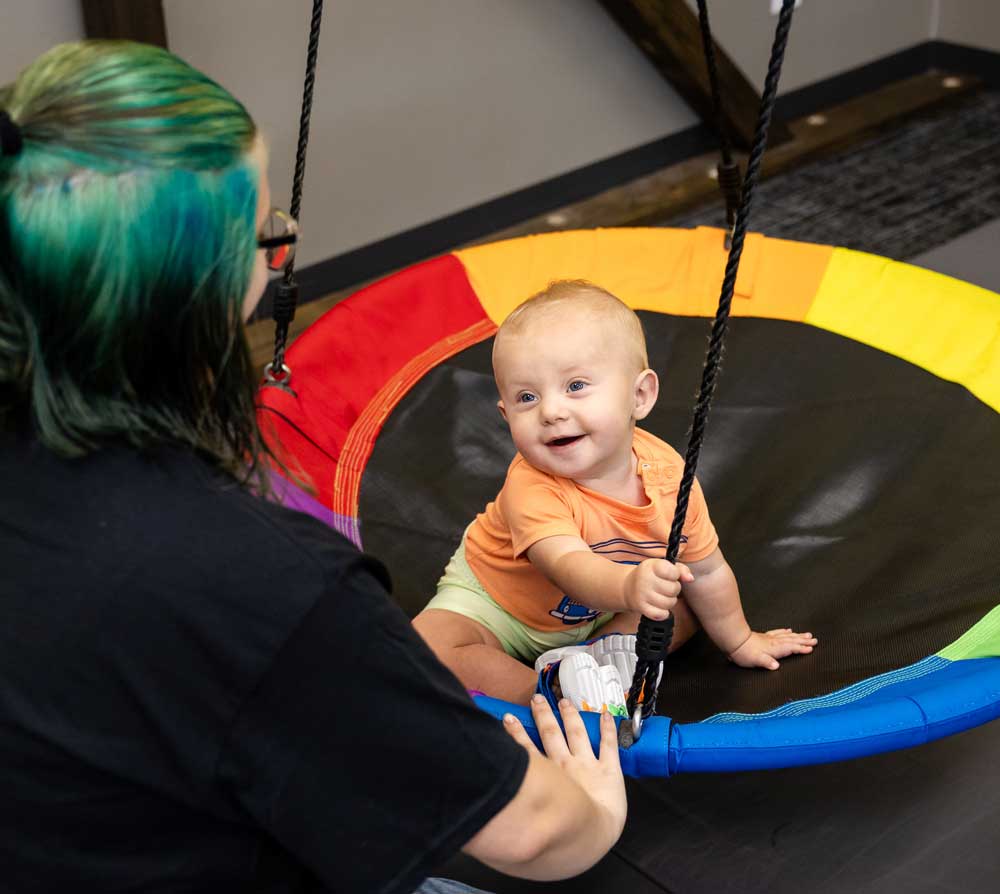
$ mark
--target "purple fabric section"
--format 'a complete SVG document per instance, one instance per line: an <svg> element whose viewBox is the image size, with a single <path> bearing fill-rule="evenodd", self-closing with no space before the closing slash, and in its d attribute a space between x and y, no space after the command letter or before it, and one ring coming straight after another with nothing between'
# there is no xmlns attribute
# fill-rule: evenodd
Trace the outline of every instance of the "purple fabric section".
<svg viewBox="0 0 1000 894"><path fill-rule="evenodd" d="M357 519L340 515L320 503L304 491L277 473L272 471L270 475L272 486L278 502L287 508L310 515L336 530L361 549L360 529Z"/></svg>

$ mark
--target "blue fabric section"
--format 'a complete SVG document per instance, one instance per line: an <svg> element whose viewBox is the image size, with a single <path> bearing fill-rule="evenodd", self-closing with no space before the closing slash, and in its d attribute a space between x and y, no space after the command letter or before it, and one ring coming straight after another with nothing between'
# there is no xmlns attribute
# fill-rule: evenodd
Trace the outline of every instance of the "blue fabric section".
<svg viewBox="0 0 1000 894"><path fill-rule="evenodd" d="M724 723L780 717L791 717L825 709L838 709L846 705L864 700L899 684L899 688L893 688L892 693L904 688L903 684L919 680L944 669L952 663L935 655L909 666L867 679L824 696L787 703L769 712L754 715L742 713L722 713L714 715L701 722L706 723Z"/></svg>
<svg viewBox="0 0 1000 894"><path fill-rule="evenodd" d="M950 662L916 678L902 678L845 705L822 707L798 716L753 715L738 722L705 722L675 725L670 743L669 773L764 769L844 760L921 744L985 723L1000 716L1000 658L985 658Z"/></svg>
<svg viewBox="0 0 1000 894"><path fill-rule="evenodd" d="M698 723L673 724L669 717L653 717L644 724L641 740L621 754L624 772L634 777L667 776L683 772L710 772L767 769L839 761L914 746L965 730L1000 717L1000 658L981 658L952 662L933 656L906 668L858 683L827 696L796 702L760 715L720 715ZM498 718L509 712L519 717L536 744L541 745L528 708L477 695L478 705ZM596 751L599 740L598 715L585 713L584 720Z"/></svg>
<svg viewBox="0 0 1000 894"><path fill-rule="evenodd" d="M480 708L498 719L502 719L505 714L509 713L517 717L525 728L529 736L538 747L542 749L542 744L529 707L515 704L483 695L475 695L474 700ZM580 712L597 755L600 739L599 726L599 714L592 712ZM556 713L557 720L559 715Z"/></svg>
<svg viewBox="0 0 1000 894"><path fill-rule="evenodd" d="M669 775L667 762L672 722L668 717L652 717L644 723L642 738L632 748L621 752L622 767L626 775L637 777L661 777ZM518 705L483 695L474 695L474 700L479 707L499 720L508 712L519 719L536 746L543 747L530 710L527 706ZM599 722L600 715L593 712L582 712L581 716L588 732L595 755L599 752L600 733Z"/></svg>
<svg viewBox="0 0 1000 894"><path fill-rule="evenodd" d="M427 879L413 894L489 894L481 889L471 887L465 884L446 879L436 878Z"/></svg>

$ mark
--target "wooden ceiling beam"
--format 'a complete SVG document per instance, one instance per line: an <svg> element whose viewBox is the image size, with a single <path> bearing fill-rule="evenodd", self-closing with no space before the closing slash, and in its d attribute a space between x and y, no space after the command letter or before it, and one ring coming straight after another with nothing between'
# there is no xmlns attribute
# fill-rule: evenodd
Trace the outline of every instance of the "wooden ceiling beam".
<svg viewBox="0 0 1000 894"><path fill-rule="evenodd" d="M124 39L148 43L167 48L167 35L162 0L81 0L86 37L93 38Z"/></svg>
<svg viewBox="0 0 1000 894"><path fill-rule="evenodd" d="M697 14L682 0L598 0L606 11L706 124L715 129L716 121ZM734 144L747 150L751 144L760 106L760 95L716 41L715 46L724 124ZM785 123L775 115L770 123L769 144L773 146L787 141L793 137Z"/></svg>

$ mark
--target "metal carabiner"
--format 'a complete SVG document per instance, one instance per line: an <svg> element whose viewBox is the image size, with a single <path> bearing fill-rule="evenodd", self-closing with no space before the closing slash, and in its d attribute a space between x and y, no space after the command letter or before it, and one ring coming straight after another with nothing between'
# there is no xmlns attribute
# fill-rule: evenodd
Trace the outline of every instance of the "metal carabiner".
<svg viewBox="0 0 1000 894"><path fill-rule="evenodd" d="M267 364L264 370L264 387L276 387L294 395L295 393L290 386L291 375L292 371L287 365L282 362L280 366L281 375L280 378L274 374L274 364L273 361Z"/></svg>
<svg viewBox="0 0 1000 894"><path fill-rule="evenodd" d="M640 738L643 721L642 712L642 705L638 704L633 712L631 721L633 742L638 742Z"/></svg>

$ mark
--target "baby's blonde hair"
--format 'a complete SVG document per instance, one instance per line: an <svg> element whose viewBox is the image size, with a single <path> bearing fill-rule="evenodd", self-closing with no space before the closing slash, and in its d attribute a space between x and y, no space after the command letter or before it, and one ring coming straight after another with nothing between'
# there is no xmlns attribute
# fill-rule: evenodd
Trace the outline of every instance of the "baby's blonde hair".
<svg viewBox="0 0 1000 894"><path fill-rule="evenodd" d="M646 343L641 323L634 311L613 294L593 283L580 279L566 279L551 281L548 286L522 302L503 322L499 328L494 345L494 359L496 354L496 345L504 335L516 335L550 312L571 311L586 313L599 320L605 321L618 328L623 344L635 366L635 372L639 372L648 367Z"/></svg>

